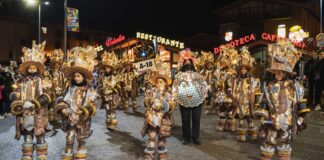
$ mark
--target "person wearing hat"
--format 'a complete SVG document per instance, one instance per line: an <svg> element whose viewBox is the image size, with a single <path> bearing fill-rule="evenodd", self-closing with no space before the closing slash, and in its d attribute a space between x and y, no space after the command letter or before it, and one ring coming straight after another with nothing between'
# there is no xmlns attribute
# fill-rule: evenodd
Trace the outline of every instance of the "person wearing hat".
<svg viewBox="0 0 324 160"><path fill-rule="evenodd" d="M304 121L304 116L310 111L306 106L306 99L303 98L304 94L304 87L297 81L288 80L288 76L290 76L297 74L292 71L301 55L301 53L296 50L290 41L282 40L275 44L270 44L268 48L270 59L270 63L271 67L266 70L275 75L275 80L269 83L263 90L262 100L260 103L260 107L255 111L255 115L261 118L262 126L262 132L266 133L262 144L260 148L261 152L261 160L271 160L277 149L277 151L279 160L286 160L291 159L292 147L291 145L292 135L300 132L307 127Z"/></svg>
<svg viewBox="0 0 324 160"><path fill-rule="evenodd" d="M205 114L217 114L214 112L216 112L214 107L212 107L212 93L213 93L215 89L214 90L215 77L214 73L215 69L214 60L214 53L202 52L202 56L200 58L202 61L202 69L200 72L207 83L208 85L208 96L205 102L205 105L206 109Z"/></svg>
<svg viewBox="0 0 324 160"><path fill-rule="evenodd" d="M55 49L55 50L47 54L47 58L50 59L50 64L49 68L45 71L43 75L45 80L45 85L48 86L47 92L51 97L54 100L63 95L65 89L67 84L67 82L66 78L62 69L63 61L64 54L61 49ZM49 110L49 120L52 121L55 119L54 112L54 107L55 103L53 102Z"/></svg>
<svg viewBox="0 0 324 160"><path fill-rule="evenodd" d="M237 134L238 132L237 139L239 141L246 141L246 131L251 136L252 140L256 140L257 136L257 129L253 123L254 113L254 107L261 94L260 91L260 84L259 79L255 78L251 76L251 71L253 67L254 62L254 58L250 54L247 47L243 47L239 56L239 60L237 69L237 73L238 73L234 79L233 86L232 94L233 96L234 106L236 109L236 116L239 121L239 126L237 129ZM247 122L247 127L244 122L245 121Z"/></svg>
<svg viewBox="0 0 324 160"><path fill-rule="evenodd" d="M122 59L122 63L124 68L122 72L122 86L123 90L122 101L124 105L124 110L126 113L129 112L129 99L130 97L132 102L131 106L133 110L134 113L137 112L137 104L136 100L137 92L137 80L138 74L135 67L134 67L132 63L134 60L132 56L127 53L124 53Z"/></svg>
<svg viewBox="0 0 324 160"><path fill-rule="evenodd" d="M102 106L106 111L106 125L108 129L114 129L117 124L116 112L117 106L119 102L117 101L120 87L119 83L122 77L115 75L115 67L118 65L119 61L115 53L109 53L105 52L105 53L101 55L102 61L102 65L103 73L102 77L99 78L98 88L98 92L102 99Z"/></svg>
<svg viewBox="0 0 324 160"><path fill-rule="evenodd" d="M157 150L158 156L160 160L167 160L168 156L166 146L166 138L171 135L172 122L171 115L175 108L175 104L172 96L169 92L169 88L172 83L172 81L167 74L160 74L164 72L156 72L150 77L149 81L152 85L154 87L146 91L145 96L146 107L145 114L145 118L144 125L141 132L143 137L147 134L148 136L148 140L146 144L146 149L144 150L145 156L144 155L145 160L153 160L156 146L157 146Z"/></svg>
<svg viewBox="0 0 324 160"><path fill-rule="evenodd" d="M224 129L231 131L235 131L235 119L234 115L235 109L233 105L233 97L231 96L233 80L236 74L235 67L237 65L238 55L237 50L231 47L227 46L221 46L220 48L221 50L217 62L217 67L214 74L216 78L215 89L213 100L213 107L215 107L218 113L218 123L216 127L216 131L224 131Z"/></svg>
<svg viewBox="0 0 324 160"><path fill-rule="evenodd" d="M183 145L187 145L192 137L194 144L201 145L200 136L200 122L202 107L202 105L207 95L208 86L206 82L200 74L196 72L194 65L195 58L194 53L189 50L191 49L185 49L179 53L179 60L178 64L180 68L180 71L175 77L172 88L172 92L177 103L179 104L180 108L182 123L182 141Z"/></svg>
<svg viewBox="0 0 324 160"><path fill-rule="evenodd" d="M91 81L93 77L92 72L95 64L94 60L97 55L96 51L91 45L86 48L76 47L71 50L69 61L69 67L65 69L65 74L70 81L63 98L55 100L58 102L54 109L54 114L62 119L62 129L66 134L66 145L64 150L61 156L62 160L83 160L87 158L86 139L91 136L92 132L91 127L91 117L95 116L96 110L96 105L97 93L91 86ZM73 153L73 147L75 139L78 141L77 151Z"/></svg>
<svg viewBox="0 0 324 160"><path fill-rule="evenodd" d="M42 80L41 74L44 72L45 68L44 64L45 58L44 50L46 42L45 41L41 44L37 45L34 40L31 49L24 47L22 50L24 56L22 58L22 63L19 67L19 72L23 74L23 78L13 85L13 92L11 92L10 96L13 101L10 107L12 112L16 117L16 132L15 139L20 140L22 134L23 136L24 142L22 146L22 151L23 153L22 160L32 160L33 158L34 144L33 140L36 136L36 142L35 147L36 149L37 159L47 160L47 153L48 145L45 140L45 135L48 130L48 108L51 101L50 96L44 93Z"/></svg>

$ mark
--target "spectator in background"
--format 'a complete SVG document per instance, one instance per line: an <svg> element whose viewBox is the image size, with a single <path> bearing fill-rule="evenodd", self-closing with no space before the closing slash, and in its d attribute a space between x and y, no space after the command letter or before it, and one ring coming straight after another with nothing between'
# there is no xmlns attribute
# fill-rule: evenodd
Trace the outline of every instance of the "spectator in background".
<svg viewBox="0 0 324 160"><path fill-rule="evenodd" d="M10 109L11 101L9 97L11 96L9 96L12 91L12 87L14 83L14 81L12 77L12 74L16 74L14 73L10 73L15 71L11 70L8 70L8 67L3 74L4 78L4 85L2 95L3 99L4 111L4 115L7 116L12 116L11 112L10 114Z"/></svg>
<svg viewBox="0 0 324 160"><path fill-rule="evenodd" d="M315 79L315 105L316 105L314 110L321 110L321 98L323 90L324 84L324 50L320 50L319 55L319 60L316 66L315 65L317 72L316 70Z"/></svg>
<svg viewBox="0 0 324 160"><path fill-rule="evenodd" d="M318 63L318 59L317 52L313 52L312 58L309 60L307 62L305 66L305 74L308 80L308 89L307 106L310 108L314 109L314 97L315 85L315 81L316 67Z"/></svg>
<svg viewBox="0 0 324 160"><path fill-rule="evenodd" d="M1 73L0 78L0 119L4 119L3 113L4 115L5 111L4 113L4 108L3 93L4 83L4 79Z"/></svg>

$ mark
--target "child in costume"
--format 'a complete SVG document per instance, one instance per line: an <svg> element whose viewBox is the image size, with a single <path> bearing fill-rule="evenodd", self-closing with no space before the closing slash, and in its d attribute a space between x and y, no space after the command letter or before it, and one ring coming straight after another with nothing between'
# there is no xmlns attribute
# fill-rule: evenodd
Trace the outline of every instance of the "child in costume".
<svg viewBox="0 0 324 160"><path fill-rule="evenodd" d="M57 105L55 107L54 113L62 118L62 130L66 132L66 146L62 154L62 160L83 160L87 158L86 139L91 136L92 132L91 127L91 117L95 116L96 110L96 106L97 92L92 88L91 83L92 77L93 79L92 71L94 67L94 60L97 55L95 48L89 46L86 48L76 47L71 50L71 54L69 56L70 67L66 68L65 72L67 77L70 79L70 83L66 90L65 94L63 99L59 100ZM77 140L78 144L77 151L73 153L73 147L75 139Z"/></svg>
<svg viewBox="0 0 324 160"><path fill-rule="evenodd" d="M261 118L262 125L260 131L264 138L264 141L260 148L261 152L261 160L271 160L277 149L279 160L290 160L292 151L291 142L293 134L299 133L306 128L306 125L303 117L310 111L306 106L306 100L303 98L304 94L304 89L300 82L296 80L295 81L287 79L289 75L294 75L293 69L301 55L301 53L296 50L291 42L282 40L275 44L269 45L268 50L271 60L270 64L271 68L266 69L275 75L275 80L269 83L268 86L264 85L263 94L260 103L260 108L256 110L255 115Z"/></svg>
<svg viewBox="0 0 324 160"><path fill-rule="evenodd" d="M13 85L13 91L10 96L13 101L11 105L11 111L16 117L16 135L15 137L18 141L23 134L24 142L22 148L23 153L22 160L32 160L33 158L34 144L33 139L36 138L36 143L35 145L36 149L37 159L42 160L47 160L47 153L48 145L45 140L45 135L46 131L49 131L48 126L48 107L51 102L51 98L48 94L44 93L44 89L43 80L40 74L44 73L45 67L43 63L45 62L45 56L44 49L47 42L37 45L34 40L31 49L23 47L24 56L22 57L23 63L20 65L19 70L23 75L22 79L18 80L18 82Z"/></svg>

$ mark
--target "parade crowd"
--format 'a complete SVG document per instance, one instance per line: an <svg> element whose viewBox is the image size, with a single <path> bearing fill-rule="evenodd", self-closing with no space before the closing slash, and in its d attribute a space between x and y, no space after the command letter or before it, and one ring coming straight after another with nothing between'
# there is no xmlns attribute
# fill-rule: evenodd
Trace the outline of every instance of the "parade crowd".
<svg viewBox="0 0 324 160"><path fill-rule="evenodd" d="M135 101L141 91L144 96L145 117L141 131L142 136L148 136L144 156L145 160L151 160L155 157L161 160L168 160L167 140L172 134L173 119L172 114L177 108L180 110L182 122L182 144L186 145L192 141L195 145L202 145L200 138L200 121L203 110L208 117L214 115L219 117L215 123L215 132L231 131L236 133L238 141L243 142L261 139L260 149L260 160L270 160L276 154L280 160L290 160L293 147L291 146L292 135L300 133L308 127L304 119L311 110L320 110L324 108L321 103L324 83L324 51L320 50L314 53L304 66L300 65L300 59L305 56L288 40L282 40L268 46L268 68L262 67L259 60L254 60L246 46L238 50L229 46L221 46L219 55L207 52L199 53L186 49L179 52L178 70L175 75L171 75L170 56L165 50L163 46L159 46L154 62L154 67L144 72L140 73L133 64L136 58L134 54L126 52L121 55L110 52L102 51L102 48L93 46L72 48L66 55L59 49L49 52L45 52L46 42L39 44L33 41L32 46L23 48L22 63L18 65L13 61L7 66L0 66L0 118L16 116L16 131L15 140L23 139L22 150L22 160L32 160L35 150L38 160L47 160L48 145L45 134L51 130L50 121L59 121L62 131L66 132L66 137L62 138L67 142L61 156L61 160L80 160L87 159L88 153L86 143L87 138L92 135L91 122L98 109L104 109L106 113L105 123L108 130L115 130L118 123L118 117L116 110L120 108L127 112L138 112L139 104ZM142 84L138 84L143 76ZM296 71L295 66L300 66Z"/></svg>

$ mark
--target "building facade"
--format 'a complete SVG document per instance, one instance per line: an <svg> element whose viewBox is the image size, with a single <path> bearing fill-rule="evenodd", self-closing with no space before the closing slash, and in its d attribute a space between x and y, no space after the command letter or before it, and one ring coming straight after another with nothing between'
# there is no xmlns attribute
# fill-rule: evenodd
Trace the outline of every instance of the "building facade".
<svg viewBox="0 0 324 160"><path fill-rule="evenodd" d="M0 16L0 64L9 64L9 61L13 60L20 61L22 47L31 45L32 40L38 40L38 26L37 22L31 21L27 19L5 16ZM104 44L109 33L80 28L80 32L68 32L67 37L67 49L72 48L78 46L82 46L99 44ZM42 24L42 26L48 28L45 35L42 31L41 40L46 40L47 44L45 50L50 51L61 48L63 51L64 45L64 30L63 25L47 23Z"/></svg>
<svg viewBox="0 0 324 160"><path fill-rule="evenodd" d="M282 0L239 0L213 11L216 15L219 26L220 44L235 43L235 47L239 47L245 45L249 47L251 52L255 58L259 58L264 61L266 60L267 44L275 42L278 28L279 25L284 25L286 29L286 36L288 36L289 28L293 26L298 25L302 27L304 31L309 32L309 37L314 38L320 31L320 15L319 1L314 0L304 1ZM314 42L305 42L298 47L311 49ZM232 40L228 41L225 40L225 34L230 32L232 33ZM250 38L244 38L248 36ZM216 46L215 53L217 50Z"/></svg>

